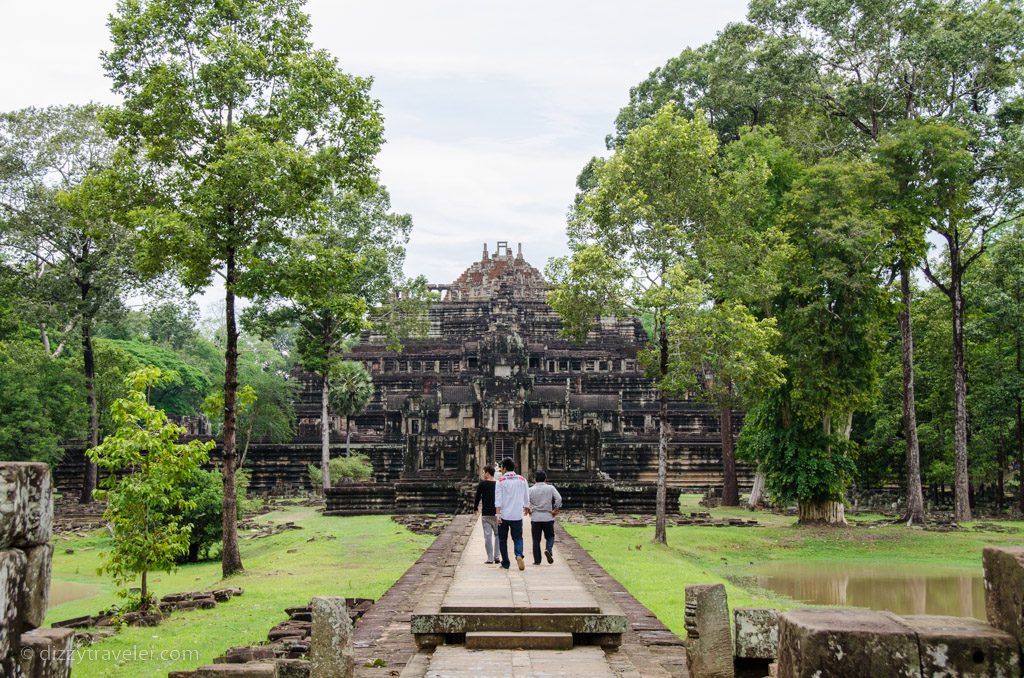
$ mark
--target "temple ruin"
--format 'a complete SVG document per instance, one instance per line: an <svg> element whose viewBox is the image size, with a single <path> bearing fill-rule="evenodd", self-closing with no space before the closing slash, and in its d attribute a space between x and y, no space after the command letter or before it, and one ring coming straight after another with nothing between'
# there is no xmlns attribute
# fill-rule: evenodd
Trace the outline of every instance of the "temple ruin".
<svg viewBox="0 0 1024 678"><path fill-rule="evenodd" d="M400 351L390 350L381 336L366 336L349 357L365 364L376 386L371 404L350 422L352 449L367 455L374 465L373 483L348 484L328 496L329 509L338 513L452 511L465 507L465 492L484 465L510 455L526 475L543 468L573 506L590 510L644 513L653 511L658 449L658 397L637 360L646 338L639 319L601 318L583 346L562 337L560 316L546 303L547 284L541 273L524 258L521 246L499 241L493 251L487 250L452 283L431 286L440 299L429 308L429 331L424 338L404 341ZM321 380L314 374L295 372L303 387L296 405L299 429L290 444L252 443L244 464L251 474L250 492L267 496L309 491L308 465L320 463ZM712 407L691 400L672 400L669 411L671 428L668 467L671 507L680 491L699 492L722 486L722 470L719 419ZM54 472L63 493L74 496L80 486L84 462L81 449L70 449ZM336 415L331 422L332 456L344 454L347 421ZM740 487L750 486L751 469L738 466Z"/></svg>
<svg viewBox="0 0 1024 678"><path fill-rule="evenodd" d="M546 302L547 285L541 273L524 258L521 244L514 250L502 240L490 254L485 243L481 257L449 285L432 285L440 299L429 308L429 331L425 338L405 341L400 351L390 350L380 337L369 336L354 349L349 358L362 362L375 380L376 393L369 407L350 421L355 447L372 458L376 483L345 487L329 495L328 510L344 513L378 508L453 507L459 503L460 484L476 478L482 466L512 456L523 475L542 468L568 494L567 502L593 510L652 512L658 448L658 395L637 360L646 338L640 320L603 317L582 346L562 337L560 317ZM684 488L699 490L722 483L718 418L707 406L679 400L669 405L672 429L669 477L673 498ZM319 428L320 386L318 377L305 375L300 417L305 429ZM337 420L334 429L345 431L345 421Z"/></svg>

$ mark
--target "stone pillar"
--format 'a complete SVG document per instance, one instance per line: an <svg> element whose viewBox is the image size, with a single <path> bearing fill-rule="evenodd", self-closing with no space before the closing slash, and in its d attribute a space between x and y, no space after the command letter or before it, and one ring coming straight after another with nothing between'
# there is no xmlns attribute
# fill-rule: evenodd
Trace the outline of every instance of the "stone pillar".
<svg viewBox="0 0 1024 678"><path fill-rule="evenodd" d="M694 678L733 678L734 672L733 649L726 592L722 584L687 586L685 590L685 626L687 633L686 643L690 674Z"/></svg>
<svg viewBox="0 0 1024 678"><path fill-rule="evenodd" d="M990 624L1008 633L1017 639L1018 644L1024 645L1024 548L986 547L983 551L983 562L987 618Z"/></svg>
<svg viewBox="0 0 1024 678"><path fill-rule="evenodd" d="M311 678L351 678L354 674L354 651L352 641L352 624L344 597L314 597L311 602L312 624L309 658L311 665Z"/></svg>
<svg viewBox="0 0 1024 678"><path fill-rule="evenodd" d="M52 492L49 466L41 463L0 462L0 675L34 678L65 678L70 670L70 653L70 635L64 630L27 633L41 625L46 612L53 549L49 544L52 532L53 515Z"/></svg>

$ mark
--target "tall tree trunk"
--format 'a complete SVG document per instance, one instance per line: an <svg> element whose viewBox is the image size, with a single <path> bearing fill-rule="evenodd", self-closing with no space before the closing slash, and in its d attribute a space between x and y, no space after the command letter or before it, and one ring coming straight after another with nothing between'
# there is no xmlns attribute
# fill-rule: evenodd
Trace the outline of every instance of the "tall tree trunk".
<svg viewBox="0 0 1024 678"><path fill-rule="evenodd" d="M346 457L351 457L350 441L351 437L351 418L348 416L346 416Z"/></svg>
<svg viewBox="0 0 1024 678"><path fill-rule="evenodd" d="M962 285L962 266L958 248L950 247L950 277L949 295L952 305L954 390L954 446L955 462L954 517L958 522L972 520L972 513L969 501L970 488L968 466L967 435L967 385L964 340L964 303Z"/></svg>
<svg viewBox="0 0 1024 678"><path fill-rule="evenodd" d="M85 316L82 320L82 340L86 395L90 416L90 430L89 435L90 447L95 447L99 445L99 421L98 406L95 385L95 357L91 333L91 320ZM86 456L85 461L85 471L80 502L90 504L93 500L93 491L97 488L98 478L98 469L97 464ZM88 295L86 290L82 295Z"/></svg>
<svg viewBox="0 0 1024 678"><path fill-rule="evenodd" d="M226 577L243 570L240 554L237 529L236 460L236 432L238 375L237 370L238 348L238 335L236 323L234 286L236 279L235 251L230 249L226 263L225 307L226 332L222 472L223 482L223 519L222 575Z"/></svg>
<svg viewBox="0 0 1024 678"><path fill-rule="evenodd" d="M148 573L145 569L141 574L141 585L140 589L141 593L141 606L143 611L148 611L149 607L148 600Z"/></svg>
<svg viewBox="0 0 1024 678"><path fill-rule="evenodd" d="M901 340L901 353L903 388L903 424L906 447L907 507L902 519L908 525L926 523L921 478L919 441L917 433L914 368L913 363L914 349L912 328L910 267L905 263L900 264L901 307L899 317Z"/></svg>
<svg viewBox="0 0 1024 678"><path fill-rule="evenodd" d="M800 500L798 504L799 515L798 524L805 525L822 524L832 526L843 526L847 525L845 518L845 508L843 502L831 500L813 502Z"/></svg>
<svg viewBox="0 0 1024 678"><path fill-rule="evenodd" d="M668 395L663 387L658 390L660 394L659 415L659 433L658 470L656 492L656 517L654 543L667 544L666 516L667 508L667 493L666 489L667 469L668 425ZM659 370L662 380L668 375L668 341L667 330L662 320L659 329Z"/></svg>
<svg viewBox="0 0 1024 678"><path fill-rule="evenodd" d="M1001 435L997 449L997 467L996 490L996 500L997 510L1002 512L1004 507L1005 491L1005 478L1006 456L1005 441Z"/></svg>
<svg viewBox="0 0 1024 678"><path fill-rule="evenodd" d="M765 482L765 473L762 466L758 464L752 488L747 505L750 510L754 510L758 508L762 501Z"/></svg>
<svg viewBox="0 0 1024 678"><path fill-rule="evenodd" d="M330 427L328 407L329 395L329 384L327 376L323 374L321 396L322 396L320 430L321 428L321 458L322 480L322 489L326 492L331 487L329 466L330 458Z"/></svg>
<svg viewBox="0 0 1024 678"><path fill-rule="evenodd" d="M1024 514L1024 399L1019 393L1015 400L1015 437L1017 457L1018 503L1019 510ZM1019 379L1024 366L1022 358L1022 344L1021 339L1018 335L1016 342L1016 368Z"/></svg>
<svg viewBox="0 0 1024 678"><path fill-rule="evenodd" d="M720 404L720 419L723 472L723 483L722 506L739 506L739 500L734 443L732 420L732 410L728 404Z"/></svg>

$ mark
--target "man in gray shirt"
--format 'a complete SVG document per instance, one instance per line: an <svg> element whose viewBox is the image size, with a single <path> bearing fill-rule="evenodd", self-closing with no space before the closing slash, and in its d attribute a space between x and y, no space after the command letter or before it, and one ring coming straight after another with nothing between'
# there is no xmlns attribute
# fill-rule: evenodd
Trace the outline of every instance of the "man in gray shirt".
<svg viewBox="0 0 1024 678"><path fill-rule="evenodd" d="M539 565L541 561L540 540L542 533L546 540L546 548L544 554L549 564L553 563L554 529L554 518L562 505L562 499L556 488L546 482L546 473L538 470L535 475L536 483L529 489L531 525L534 565Z"/></svg>

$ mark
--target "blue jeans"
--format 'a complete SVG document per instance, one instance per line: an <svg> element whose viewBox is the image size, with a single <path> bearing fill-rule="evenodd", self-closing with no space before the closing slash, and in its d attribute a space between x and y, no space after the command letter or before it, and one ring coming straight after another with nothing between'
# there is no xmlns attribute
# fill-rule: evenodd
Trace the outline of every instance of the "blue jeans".
<svg viewBox="0 0 1024 678"><path fill-rule="evenodd" d="M515 556L519 557L523 557L524 552L523 533L523 521L521 519L516 521L502 520L498 527L499 529L499 543L502 563L502 568L509 569L511 562L508 554L507 541L509 531L511 531Z"/></svg>

